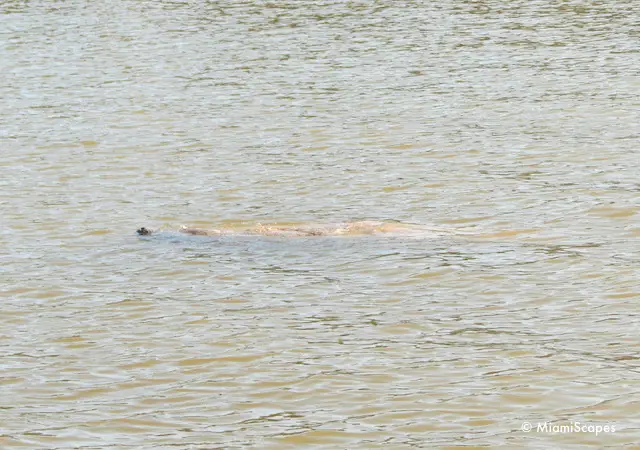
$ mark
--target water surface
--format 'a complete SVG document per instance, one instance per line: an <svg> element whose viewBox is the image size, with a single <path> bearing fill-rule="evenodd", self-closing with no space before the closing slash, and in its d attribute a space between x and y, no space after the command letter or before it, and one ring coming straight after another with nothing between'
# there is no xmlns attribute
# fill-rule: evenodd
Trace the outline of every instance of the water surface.
<svg viewBox="0 0 640 450"><path fill-rule="evenodd" d="M5 448L466 448L504 445L515 448L619 447L640 442L638 338L638 143L640 135L638 12L636 2L508 1L457 2L205 1L23 1L0 4L0 134L1 302L0 444ZM268 222L333 223L349 220L394 220L462 229L473 235L418 239L376 236L344 238L187 237L137 238L138 226L238 226ZM549 433L520 431L522 422L615 424L616 433Z"/></svg>

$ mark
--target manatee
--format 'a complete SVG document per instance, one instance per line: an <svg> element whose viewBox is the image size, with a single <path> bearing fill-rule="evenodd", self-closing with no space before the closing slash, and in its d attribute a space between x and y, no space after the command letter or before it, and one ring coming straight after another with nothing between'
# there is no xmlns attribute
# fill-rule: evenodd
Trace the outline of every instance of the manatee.
<svg viewBox="0 0 640 450"><path fill-rule="evenodd" d="M382 235L425 237L433 237L459 234L454 230L450 230L422 225L380 221L355 221L338 224L326 225L307 224L297 225L264 225L259 223L254 226L239 228L224 227L214 228L181 227L178 232L191 235L204 236L222 236L231 235L248 236L252 235L261 236L302 237L333 236ZM144 227L137 229L137 234L141 236L148 236L157 231Z"/></svg>

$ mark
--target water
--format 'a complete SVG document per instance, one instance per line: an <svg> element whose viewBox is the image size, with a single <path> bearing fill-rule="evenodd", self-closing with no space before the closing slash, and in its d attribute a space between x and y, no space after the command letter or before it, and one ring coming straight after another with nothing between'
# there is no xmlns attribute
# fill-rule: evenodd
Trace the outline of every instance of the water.
<svg viewBox="0 0 640 450"><path fill-rule="evenodd" d="M1 314L0 443L3 448L443 448L497 446L540 448L631 446L640 442L638 338L638 140L640 136L638 7L634 1L586 2L397 2L73 1L4 1L0 6L0 126ZM469 235L416 240L402 237L284 238L164 236L139 239L134 232L139 226L237 226L261 222L332 223L348 220L397 220L465 230ZM523 423L614 425L615 433L521 431Z"/></svg>

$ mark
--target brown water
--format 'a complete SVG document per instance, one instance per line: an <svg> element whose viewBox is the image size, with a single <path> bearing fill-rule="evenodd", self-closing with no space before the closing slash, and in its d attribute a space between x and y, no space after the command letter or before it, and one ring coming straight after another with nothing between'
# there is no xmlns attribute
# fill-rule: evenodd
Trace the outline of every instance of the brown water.
<svg viewBox="0 0 640 450"><path fill-rule="evenodd" d="M635 0L573 1L314 2L6 0L0 3L0 140L1 300L0 448L466 448L503 445L509 448L598 448L640 445L640 386L638 224L640 105L639 5ZM473 235L418 239L373 236L346 238L199 237L168 234L139 239L134 232L138 226L242 226L266 222L335 223L350 220L393 220L461 229ZM520 431L523 421L616 426L616 433Z"/></svg>

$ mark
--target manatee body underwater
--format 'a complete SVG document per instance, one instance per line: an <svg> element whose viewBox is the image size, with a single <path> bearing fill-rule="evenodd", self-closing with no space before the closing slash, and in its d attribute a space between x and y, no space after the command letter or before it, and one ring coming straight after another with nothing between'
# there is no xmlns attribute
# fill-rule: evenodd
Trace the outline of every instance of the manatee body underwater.
<svg viewBox="0 0 640 450"><path fill-rule="evenodd" d="M250 226L235 227L201 228L184 226L173 232L196 236L254 236L297 237L357 236L378 235L401 236L423 238L430 238L442 236L454 236L462 233L454 229L448 229L416 224L407 224L399 222L371 221L357 221L338 224L323 225L319 224L312 224L282 225L278 224L268 225L258 224ZM169 230L156 230L142 226L136 231L139 236L149 236L160 232L165 233Z"/></svg>

